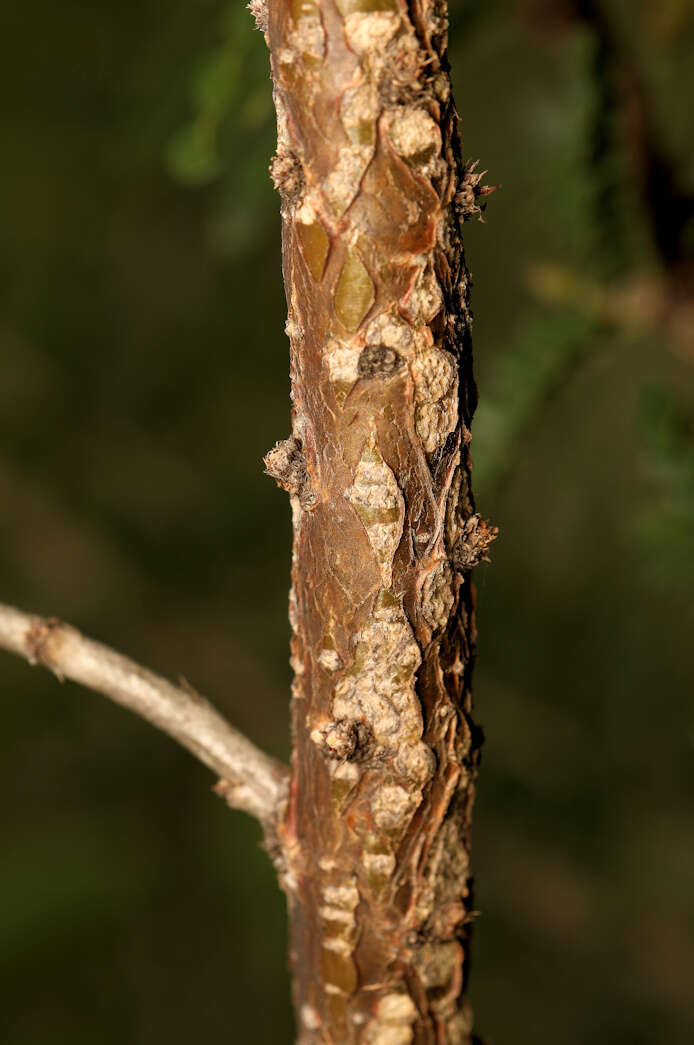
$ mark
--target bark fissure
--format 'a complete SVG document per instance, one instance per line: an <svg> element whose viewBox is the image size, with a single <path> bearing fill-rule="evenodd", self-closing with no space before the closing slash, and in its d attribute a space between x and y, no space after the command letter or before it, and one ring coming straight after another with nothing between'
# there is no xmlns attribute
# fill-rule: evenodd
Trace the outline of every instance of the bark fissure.
<svg viewBox="0 0 694 1045"><path fill-rule="evenodd" d="M476 515L470 488L469 426L476 400L471 359L468 281L459 223L474 212L480 181L463 168L446 57L446 6L425 0L271 0L267 24L278 125L278 146L272 174L282 195L284 279L287 292L293 410L289 455L277 447L268 469L291 494L294 524L293 581L291 594L294 758L290 798L281 836L286 852L294 991L301 1043L462 1043L471 1041L471 1020L465 999L471 898L470 817L480 737L471 720L470 673L474 655L474 595L469 570L484 557L495 532Z"/></svg>

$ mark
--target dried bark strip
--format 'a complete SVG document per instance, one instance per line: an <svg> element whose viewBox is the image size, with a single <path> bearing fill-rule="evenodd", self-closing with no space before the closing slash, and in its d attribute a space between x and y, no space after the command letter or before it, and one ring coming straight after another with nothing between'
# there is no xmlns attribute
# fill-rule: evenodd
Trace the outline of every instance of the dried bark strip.
<svg viewBox="0 0 694 1045"><path fill-rule="evenodd" d="M470 675L474 651L474 593L468 570L484 556L494 533L476 516L470 490L469 429L476 398L471 366L468 284L460 231L462 197L473 191L463 169L446 56L446 8L442 2L390 0L270 0L266 21L278 122L278 147L272 173L283 199L283 263L288 304L293 408L291 440L270 455L268 469L290 493L294 516L292 617L294 762L289 806L281 832L287 869L283 882L289 896L295 1000L301 1045L470 1043L472 1021L464 998L471 910L470 817L480 738L471 721Z"/></svg>

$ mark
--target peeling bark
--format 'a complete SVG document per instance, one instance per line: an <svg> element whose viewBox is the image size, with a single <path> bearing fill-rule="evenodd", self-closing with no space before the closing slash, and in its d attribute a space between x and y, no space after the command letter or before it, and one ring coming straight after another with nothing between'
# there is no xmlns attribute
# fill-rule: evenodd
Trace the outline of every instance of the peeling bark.
<svg viewBox="0 0 694 1045"><path fill-rule="evenodd" d="M474 591L468 570L483 558L494 533L476 514L470 490L469 426L476 400L471 361L468 285L460 228L482 190L462 165L446 55L446 6L424 0L270 0L269 10L255 3L270 48L279 143L271 172L283 199L283 262L291 346L292 436L267 456L268 470L291 495L294 521L293 586L291 595L294 753L291 794L281 834L291 921L291 957L300 1043L394 1045L471 1042L471 1017L465 998L471 900L470 821L480 737L471 720L470 676L474 655Z"/></svg>

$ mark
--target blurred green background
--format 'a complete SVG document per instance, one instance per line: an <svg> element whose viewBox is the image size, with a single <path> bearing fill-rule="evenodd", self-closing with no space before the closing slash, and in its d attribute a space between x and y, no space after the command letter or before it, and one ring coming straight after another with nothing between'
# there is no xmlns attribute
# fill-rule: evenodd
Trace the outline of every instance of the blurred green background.
<svg viewBox="0 0 694 1045"><path fill-rule="evenodd" d="M477 924L471 987L479 1028L491 1045L683 1045L694 1041L694 608L694 4L688 0L457 0L451 11L451 56L466 151L504 188L490 199L486 224L466 225L468 258L474 275L475 341L481 404L472 435L479 509L502 529L491 566L479 571L477 716L487 732L476 813ZM0 52L0 600L63 617L166 674L185 676L256 740L278 755L287 756L289 511L286 498L262 472L261 455L288 432L288 372L277 204L267 173L274 137L265 48L240 0L37 2L29 6L3 2ZM103 699L2 655L0 757L0 1041L5 1045L291 1041L284 906L254 824L210 794L212 778L168 740Z"/></svg>

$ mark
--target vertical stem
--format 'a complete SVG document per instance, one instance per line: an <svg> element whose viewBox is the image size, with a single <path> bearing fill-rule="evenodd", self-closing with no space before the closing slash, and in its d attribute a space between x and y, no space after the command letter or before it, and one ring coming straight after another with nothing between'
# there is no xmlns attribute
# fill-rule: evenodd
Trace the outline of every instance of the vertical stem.
<svg viewBox="0 0 694 1045"><path fill-rule="evenodd" d="M460 232L460 210L472 190L462 165L446 55L446 5L423 0L270 0L268 33L278 122L278 148L272 173L283 199L283 260L291 351L293 436L267 456L268 469L291 494L294 518L292 617L295 679L292 705L294 752L291 797L282 831L291 922L291 960L301 1043L470 1043L471 1019L464 997L471 911L470 820L480 736L471 722L470 676L474 653L474 592L468 570L482 557L493 534L475 513L470 489L469 424L476 400L471 365L468 281Z"/></svg>

